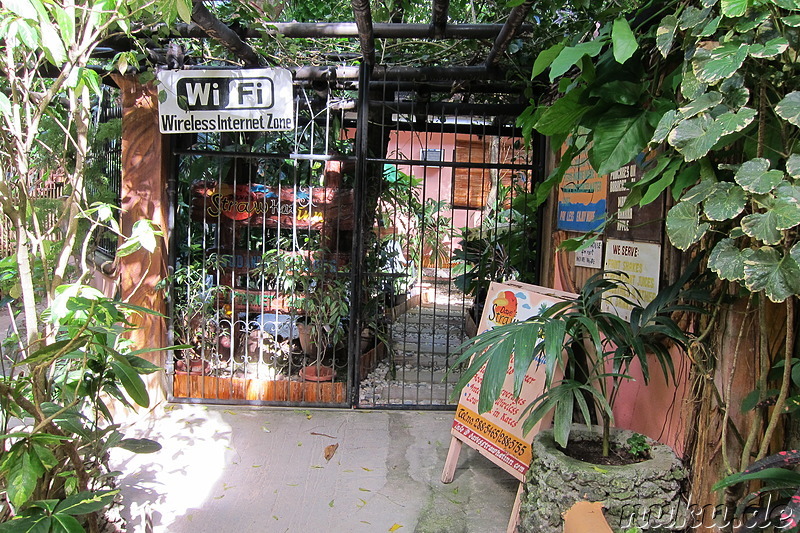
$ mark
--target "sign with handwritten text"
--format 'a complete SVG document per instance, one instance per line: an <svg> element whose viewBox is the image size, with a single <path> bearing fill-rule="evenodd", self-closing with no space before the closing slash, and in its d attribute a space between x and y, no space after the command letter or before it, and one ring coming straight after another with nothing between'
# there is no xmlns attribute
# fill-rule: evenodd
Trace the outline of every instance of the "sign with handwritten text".
<svg viewBox="0 0 800 533"><path fill-rule="evenodd" d="M531 443L539 428L539 424L531 430L527 436L523 435L521 414L530 402L542 394L545 380L545 371L543 361L536 361L528 370L519 397L515 398L513 392L513 354L500 396L488 413L478 414L478 400L483 379L483 368L462 391L452 428L452 435L470 446L521 481L523 480L531 461ZM516 321L525 320L539 314L557 302L572 298L576 295L542 287L514 282L490 284L483 314L478 329L479 333Z"/></svg>
<svg viewBox="0 0 800 533"><path fill-rule="evenodd" d="M629 292L621 288L621 295L642 305L646 305L654 299L659 289L661 246L657 244L607 239L606 246L604 270L609 271L606 276L622 279L633 289ZM631 306L615 298L610 302L603 300L602 311L615 312L623 319L630 320Z"/></svg>

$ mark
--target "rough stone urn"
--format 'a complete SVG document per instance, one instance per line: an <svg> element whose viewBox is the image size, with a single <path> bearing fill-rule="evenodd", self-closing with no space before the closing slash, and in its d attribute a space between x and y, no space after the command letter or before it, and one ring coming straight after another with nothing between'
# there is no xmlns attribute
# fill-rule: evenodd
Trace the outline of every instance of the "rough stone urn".
<svg viewBox="0 0 800 533"><path fill-rule="evenodd" d="M584 500L604 503L606 520L615 532L625 532L634 526L648 532L666 532L682 530L686 527L687 507L681 497L682 483L687 475L680 461L669 447L648 439L650 459L638 463L621 466L595 465L572 458L562 452L554 440L551 429L539 433L534 439L532 446L533 459L527 476L520 514L519 533L561 533L563 529L562 515L576 502ZM575 424L570 434L570 442L585 440L601 440L600 430L591 431L585 426ZM635 433L629 431L612 429L610 442L625 448L627 439Z"/></svg>

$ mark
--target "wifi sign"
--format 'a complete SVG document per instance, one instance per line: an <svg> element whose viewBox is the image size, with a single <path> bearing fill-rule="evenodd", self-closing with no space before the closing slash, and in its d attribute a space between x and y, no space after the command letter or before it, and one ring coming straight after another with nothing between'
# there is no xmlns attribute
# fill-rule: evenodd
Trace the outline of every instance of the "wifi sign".
<svg viewBox="0 0 800 533"><path fill-rule="evenodd" d="M274 91L273 80L267 77L242 79L227 77L186 77L179 80L176 87L178 97L184 97L189 111L219 110L234 109L271 109L274 104Z"/></svg>

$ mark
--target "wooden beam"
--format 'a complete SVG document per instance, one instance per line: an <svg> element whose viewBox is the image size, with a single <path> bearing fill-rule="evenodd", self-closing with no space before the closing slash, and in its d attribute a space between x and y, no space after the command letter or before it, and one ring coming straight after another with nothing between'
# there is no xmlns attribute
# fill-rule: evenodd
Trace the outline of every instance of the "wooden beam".
<svg viewBox="0 0 800 533"><path fill-rule="evenodd" d="M216 40L237 57L244 62L244 65L250 67L262 65L262 57L258 54L246 43L230 28L219 20L207 9L202 0L193 0L192 21L206 33L210 37Z"/></svg>
<svg viewBox="0 0 800 533"><path fill-rule="evenodd" d="M441 39L445 34L445 30L447 26L449 7L449 0L432 0L432 29L435 39Z"/></svg>
<svg viewBox="0 0 800 533"><path fill-rule="evenodd" d="M167 137L160 134L158 124L158 99L156 87L151 83L142 86L135 77L112 74L121 91L123 112L122 121L122 167L120 227L124 236L131 236L134 224L141 220L150 220L164 232L152 254L142 249L123 257L117 257L120 297L129 303L155 311L161 315L134 313L129 320L137 328L126 334L134 343L134 349L159 349L167 346L166 304L164 292L156 287L167 275L169 231L169 212L170 204L167 193L167 177L170 160ZM164 373L161 371L146 378L151 398L154 403L165 398ZM153 351L141 355L162 368L165 364L166 351Z"/></svg>
<svg viewBox="0 0 800 533"><path fill-rule="evenodd" d="M489 53L485 63L488 69L497 65L502 54L504 53L512 39L517 35L531 9L534 0L526 0L523 4L517 6L512 10L501 31L498 35L492 48Z"/></svg>
<svg viewBox="0 0 800 533"><path fill-rule="evenodd" d="M360 43L364 61L368 68L372 68L375 64L375 53L373 24L369 0L351 0L351 3L358 31L358 36Z"/></svg>

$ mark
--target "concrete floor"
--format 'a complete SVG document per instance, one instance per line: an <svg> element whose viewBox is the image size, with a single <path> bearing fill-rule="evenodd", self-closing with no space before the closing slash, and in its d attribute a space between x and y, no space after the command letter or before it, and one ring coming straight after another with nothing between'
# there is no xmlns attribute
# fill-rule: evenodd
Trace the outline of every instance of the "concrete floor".
<svg viewBox="0 0 800 533"><path fill-rule="evenodd" d="M149 512L155 532L184 533L273 533L342 532L505 533L518 484L515 479L469 448L463 448L454 482L446 486L439 481L448 448L453 414L449 412L316 410L184 405L165 405L125 429L126 437L147 437L159 441L164 449L152 455L135 455L117 448L112 454L112 467L123 472L120 478L130 531L144 531L142 517ZM327 446L339 444L329 461L324 457Z"/></svg>

